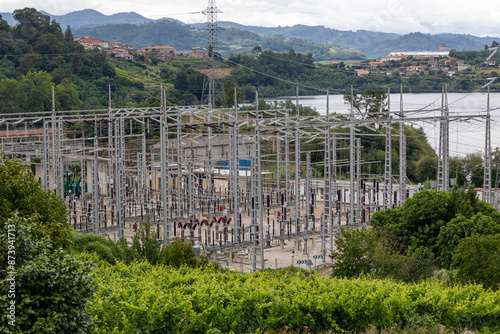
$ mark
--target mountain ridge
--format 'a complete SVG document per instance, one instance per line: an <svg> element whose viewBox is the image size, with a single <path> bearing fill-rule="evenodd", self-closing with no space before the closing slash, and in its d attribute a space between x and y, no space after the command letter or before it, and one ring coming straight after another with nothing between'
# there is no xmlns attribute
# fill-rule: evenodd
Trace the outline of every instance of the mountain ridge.
<svg viewBox="0 0 500 334"><path fill-rule="evenodd" d="M285 39L288 43L283 48L310 41L317 44L314 48L327 48L337 46L364 54L369 58L378 58L384 56L393 51L437 51L441 43L446 43L448 50L455 49L460 51L483 49L485 45L490 45L494 40L499 41L500 37L480 37L469 34L455 34L451 33L431 34L425 34L418 32L403 35L395 33L389 33L364 30L338 30L320 25L314 26L300 25L271 27L249 26L229 21L219 21L218 26L225 29L238 36L245 34L240 31L251 32L264 38L264 42L258 38L243 38L228 36L232 43L242 42L239 48L232 45L227 46L228 50L241 51L248 51L258 45L274 45L269 40L277 40L283 44ZM61 25L63 29L69 25L73 32L88 31L92 33L92 29L99 28L99 36L91 36L98 38L112 40L116 35L113 31L113 25L138 26L142 35L155 34L147 40L157 45L170 41L180 40L180 37L169 39L160 35L166 32L155 29L148 31L153 23L163 21L174 22L187 29L174 29L178 33L187 33L188 29L200 30L206 28L206 23L186 24L176 19L166 18L153 20L145 17L135 12L123 12L110 15L106 15L92 9L85 9L61 15L54 15L44 12ZM10 26L17 24L11 13L0 13ZM118 41L123 43L132 44L138 39L140 44L144 39L133 38L129 32L126 38ZM188 43L200 45L200 37L196 36ZM307 52L304 47L300 47L301 52ZM186 43L182 43L182 49L186 49Z"/></svg>

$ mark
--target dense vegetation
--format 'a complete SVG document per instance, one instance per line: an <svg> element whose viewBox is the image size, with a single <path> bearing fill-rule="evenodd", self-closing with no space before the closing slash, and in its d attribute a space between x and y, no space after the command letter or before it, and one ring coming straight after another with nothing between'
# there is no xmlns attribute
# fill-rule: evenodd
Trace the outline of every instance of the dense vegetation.
<svg viewBox="0 0 500 334"><path fill-rule="evenodd" d="M99 264L94 271L99 288L89 306L89 310L95 319L95 333L162 333L171 332L194 333L222 333L303 332L318 333L323 331L344 332L359 332L367 328L404 328L411 332L424 329L436 333L440 324L450 329L497 329L500 312L500 292L488 292L477 286L464 286L446 287L440 283L424 282L417 284L405 284L387 280L359 279L335 279L313 275L306 278L301 273L276 275L271 272L259 272L254 274L228 273L206 269L191 270L183 268L177 270L140 263L129 265L120 264L113 266Z"/></svg>
<svg viewBox="0 0 500 334"><path fill-rule="evenodd" d="M76 36L92 36L100 39L117 41L124 44L131 44L138 49L148 46L161 45L168 45L175 46L180 53L190 52L193 45L206 47L206 28L200 29L194 29L189 26L167 20L160 20L139 25L129 24L119 24L79 29L74 32ZM361 60L365 58L363 53L334 45L330 43L326 44L313 42L305 38L295 37L288 38L280 34L272 36L262 36L256 33L233 27L229 27L218 32L218 49L223 57L227 57L232 53L250 52L255 46L259 45L264 49L276 52L287 52L292 49L300 52L313 54L316 60L327 60L336 59L340 60L353 59ZM164 31L170 31L166 35Z"/></svg>
<svg viewBox="0 0 500 334"><path fill-rule="evenodd" d="M71 229L67 221L66 207L63 201L55 196L53 192L44 191L28 168L21 165L20 161L13 159L6 159L2 156L0 160L0 196L0 307L3 311L1 316L0 333L86 333L90 331L91 318L86 309L86 302L92 295L94 287L90 273L92 267L91 262L81 256L72 256L66 251L70 243L68 237ZM13 304L15 318L10 317Z"/></svg>
<svg viewBox="0 0 500 334"><path fill-rule="evenodd" d="M218 270L219 266L210 263L206 257L196 257L190 243L184 243L177 239L163 248L148 224L141 225L129 246L124 238L116 243L99 236L73 232L67 221L67 211L65 203L51 191L44 191L27 166L23 166L19 160L0 156L0 184L7 185L0 188L0 307L3 311L1 315L0 333L94 333L92 326L94 316L87 309L87 303L95 291L93 267L99 260L111 264L144 261L157 265L175 267L210 267ZM8 308L13 306L15 318L8 317L12 314Z"/></svg>
<svg viewBox="0 0 500 334"><path fill-rule="evenodd" d="M371 229L353 230L343 230L336 242L337 249L331 255L335 261L334 274L340 277L357 277L364 274L368 274L378 277L390 277L409 282L431 278L436 269L449 269L447 282L480 283L485 287L497 290L500 286L500 268L494 259L498 259L500 248L500 214L492 206L477 198L475 191L471 187L467 190L456 187L451 192L423 190L407 200L403 206L374 213L370 221Z"/></svg>
<svg viewBox="0 0 500 334"><path fill-rule="evenodd" d="M479 37L470 35L450 34L442 34L434 35L415 32L404 35L363 30L351 31L343 31L321 26L310 26L302 25L271 27L247 26L236 24L232 22L219 22L220 26L227 27L236 27L260 34L264 36L270 36L281 35L287 38L305 38L319 44L331 44L338 45L353 50L357 50L366 54L368 58L371 58L387 56L389 52L398 51L436 51L441 43L446 43L448 50L475 50L480 49L486 44L490 45L495 39L495 37ZM201 24L195 26L202 28Z"/></svg>
<svg viewBox="0 0 500 334"><path fill-rule="evenodd" d="M107 57L105 53L97 50L85 51L79 43L74 42L72 33L69 27L63 32L59 24L32 8L14 11L14 16L19 23L11 28L0 16L0 112L24 112L47 111L52 109L51 87L55 85L55 106L57 110L91 109L106 108L108 104L108 86L111 86L113 106L159 106L159 96L160 84L164 83L169 89L168 104L197 104L202 96L204 75L183 64L173 66L147 61L143 58L138 61L121 61Z"/></svg>

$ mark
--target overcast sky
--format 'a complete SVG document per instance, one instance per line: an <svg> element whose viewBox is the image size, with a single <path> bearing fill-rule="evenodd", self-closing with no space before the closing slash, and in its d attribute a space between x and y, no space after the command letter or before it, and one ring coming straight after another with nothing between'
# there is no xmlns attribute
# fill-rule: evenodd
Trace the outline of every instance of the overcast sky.
<svg viewBox="0 0 500 334"><path fill-rule="evenodd" d="M500 36L500 1L496 0L455 1L431 0L410 1L406 0L356 0L352 1L310 0L216 0L217 7L223 12L218 15L219 21L231 21L246 25L271 26L291 26L297 24L320 25L341 30L356 30L363 29L377 31L401 33L419 32L428 33L466 33L482 36ZM200 12L208 6L208 0L96 0L13 0L1 0L0 12L11 12L17 8L32 7L52 14L59 15L78 10L90 8L107 15L115 13L133 11L152 19L171 17L186 23L206 22L206 17Z"/></svg>

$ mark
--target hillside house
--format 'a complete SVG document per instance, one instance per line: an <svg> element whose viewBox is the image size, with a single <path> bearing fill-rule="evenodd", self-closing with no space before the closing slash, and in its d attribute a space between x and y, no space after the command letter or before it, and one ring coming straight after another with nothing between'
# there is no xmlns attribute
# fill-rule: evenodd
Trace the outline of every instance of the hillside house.
<svg viewBox="0 0 500 334"><path fill-rule="evenodd" d="M369 68L374 69L378 68L379 66L383 66L384 64L384 62L380 61L372 61L368 63Z"/></svg>
<svg viewBox="0 0 500 334"><path fill-rule="evenodd" d="M154 46L152 47L146 47L142 48L142 50L144 54L147 58L156 58L163 61L169 58L176 56L176 49L175 47L167 46Z"/></svg>
<svg viewBox="0 0 500 334"><path fill-rule="evenodd" d="M418 74L424 71L423 67L418 65L413 65L411 66L407 66L406 68L406 72L409 74Z"/></svg>
<svg viewBox="0 0 500 334"><path fill-rule="evenodd" d="M364 69L356 69L357 76L369 75L370 72L368 71L370 70Z"/></svg>
<svg viewBox="0 0 500 334"><path fill-rule="evenodd" d="M127 60L133 60L133 56L130 53L135 50L133 46L129 44L122 44L117 42L111 41L105 41L85 36L81 38L75 38L75 41L79 42L87 50L92 50L96 48L100 50L105 51L108 56L114 55L116 57L121 58Z"/></svg>
<svg viewBox="0 0 500 334"><path fill-rule="evenodd" d="M193 45L191 52L189 56L195 58L204 59L208 59L209 57L209 50L200 47L196 47Z"/></svg>

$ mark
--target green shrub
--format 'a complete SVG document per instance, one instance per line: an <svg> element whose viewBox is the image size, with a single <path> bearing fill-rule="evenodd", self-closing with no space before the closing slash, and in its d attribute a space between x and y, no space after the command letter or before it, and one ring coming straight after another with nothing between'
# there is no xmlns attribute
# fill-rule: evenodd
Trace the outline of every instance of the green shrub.
<svg viewBox="0 0 500 334"><path fill-rule="evenodd" d="M115 264L116 263L116 259L111 250L110 247L100 242L92 242L87 244L86 244L83 249L86 252L91 253L95 253L99 259L101 259L111 264Z"/></svg>
<svg viewBox="0 0 500 334"><path fill-rule="evenodd" d="M358 277L364 274L368 274L372 270L373 266L372 260L370 256L375 249L376 237L376 233L373 229L369 230L363 227L363 229L359 230L355 228L350 229L344 228L341 229L341 235L335 239L335 249L330 256L334 262L333 269L333 275L337 277L346 277L351 278Z"/></svg>
<svg viewBox="0 0 500 334"><path fill-rule="evenodd" d="M341 231L341 235L335 239L335 249L330 256L334 262L333 267L333 276L338 277L343 277L354 278L369 274L375 277L388 278L388 277L407 282L417 281L431 276L435 268L432 254L424 247L413 250L400 251L395 241L394 236L390 229L381 227L377 230L363 228L360 230L354 228L349 230L344 227Z"/></svg>
<svg viewBox="0 0 500 334"><path fill-rule="evenodd" d="M160 259L161 247L161 241L157 239L156 234L151 227L149 220L145 222L139 223L135 234L132 239L132 243L131 248L133 257L138 260L146 260L153 265L158 263Z"/></svg>
<svg viewBox="0 0 500 334"><path fill-rule="evenodd" d="M70 248L73 252L79 253L83 252L94 253L101 259L113 265L118 260L127 262L127 245L122 243L117 243L98 235L92 234L86 234L72 231L70 237L70 241L72 241Z"/></svg>
<svg viewBox="0 0 500 334"><path fill-rule="evenodd" d="M154 266L147 263L134 263L128 266L120 262L115 266L101 264L93 270L99 288L89 306L89 312L96 319L94 333L218 333L283 332L311 332L358 333L372 327L380 330L393 327L408 328L427 328L432 332L442 325L451 330L467 328L473 331L488 326L492 330L499 330L498 321L500 314L500 292L485 291L479 286L446 286L437 282L424 282L417 284L398 283L390 280L358 279L335 279L313 275L306 278L300 273L283 276L278 276L271 272L258 272L253 274L231 273L204 268L195 269Z"/></svg>
<svg viewBox="0 0 500 334"><path fill-rule="evenodd" d="M161 264L178 268L182 266L195 267L205 266L209 264L209 259L205 256L197 257L194 252L191 242L182 242L178 237L171 242L163 247L162 251L161 251L159 263Z"/></svg>

